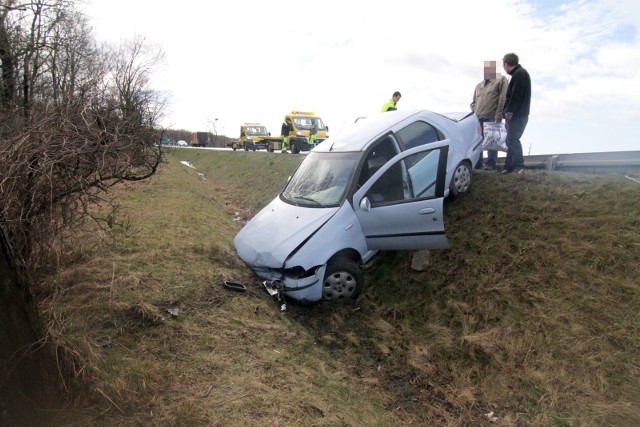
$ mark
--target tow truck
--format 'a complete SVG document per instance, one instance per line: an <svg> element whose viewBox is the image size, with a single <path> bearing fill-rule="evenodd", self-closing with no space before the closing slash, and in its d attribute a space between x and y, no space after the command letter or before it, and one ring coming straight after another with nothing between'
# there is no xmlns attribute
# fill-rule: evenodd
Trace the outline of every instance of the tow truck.
<svg viewBox="0 0 640 427"><path fill-rule="evenodd" d="M289 133L288 147L293 154L297 154L301 151L308 151L312 148L309 144L309 130L315 122L317 129L317 135L316 144L322 143L328 136L328 128L320 117L313 112L305 111L294 111L285 115L284 120L290 118L293 125L293 129ZM271 152L281 149L282 138L271 138L268 142L267 150Z"/></svg>
<svg viewBox="0 0 640 427"><path fill-rule="evenodd" d="M253 151L261 149L267 149L270 141L278 141L280 137L272 137L270 132L268 132L266 126L260 123L243 123L240 127L240 138L237 140L231 140L227 142L227 146L231 147L234 151L240 148L244 149L246 151L252 150Z"/></svg>

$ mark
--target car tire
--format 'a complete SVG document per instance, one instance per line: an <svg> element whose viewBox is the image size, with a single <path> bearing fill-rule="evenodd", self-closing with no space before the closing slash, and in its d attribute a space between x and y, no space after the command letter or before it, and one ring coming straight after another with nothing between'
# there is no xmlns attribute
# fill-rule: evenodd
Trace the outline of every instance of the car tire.
<svg viewBox="0 0 640 427"><path fill-rule="evenodd" d="M450 191L449 195L454 198L467 193L470 191L472 180L472 171L469 162L463 160L455 169L451 180L450 187Z"/></svg>
<svg viewBox="0 0 640 427"><path fill-rule="evenodd" d="M249 148L248 143L245 142L243 146L244 150L245 151L249 151Z"/></svg>
<svg viewBox="0 0 640 427"><path fill-rule="evenodd" d="M323 300L328 301L345 301L351 299L355 299L362 292L364 284L363 274L356 262L345 258L339 258L329 262L327 266L323 283Z"/></svg>
<svg viewBox="0 0 640 427"><path fill-rule="evenodd" d="M291 150L292 154L296 154L300 153L300 149L298 147L296 143L292 143L291 146Z"/></svg>
<svg viewBox="0 0 640 427"><path fill-rule="evenodd" d="M237 149L237 144L235 143L233 143L232 146L233 151L236 151Z"/></svg>

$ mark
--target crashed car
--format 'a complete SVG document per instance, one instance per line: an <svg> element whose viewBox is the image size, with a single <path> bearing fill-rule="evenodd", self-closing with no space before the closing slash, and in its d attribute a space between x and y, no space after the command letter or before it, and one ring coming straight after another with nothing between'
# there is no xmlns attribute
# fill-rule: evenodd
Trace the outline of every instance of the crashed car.
<svg viewBox="0 0 640 427"><path fill-rule="evenodd" d="M362 268L379 250L447 249L448 245L444 227L443 204L445 198L458 196L469 191L472 183L472 168L478 160L482 149L477 119L472 113L454 113L440 114L429 111L401 111L382 113L358 120L311 151L290 178L283 191L247 223L234 238L234 245L240 258L274 290L287 297L302 301L338 300L358 297L364 286Z"/></svg>

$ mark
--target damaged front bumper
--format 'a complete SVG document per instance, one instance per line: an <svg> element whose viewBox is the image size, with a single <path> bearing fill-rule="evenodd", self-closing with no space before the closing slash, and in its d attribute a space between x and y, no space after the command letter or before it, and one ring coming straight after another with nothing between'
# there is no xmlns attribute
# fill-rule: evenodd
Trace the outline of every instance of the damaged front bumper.
<svg viewBox="0 0 640 427"><path fill-rule="evenodd" d="M289 298L304 302L314 302L322 300L324 275L326 271L326 264L316 268L312 274L304 277L292 277L282 273L282 271L276 271L268 269L260 270L254 269L254 272L260 277L267 279L263 284L268 293L273 296L275 291Z"/></svg>

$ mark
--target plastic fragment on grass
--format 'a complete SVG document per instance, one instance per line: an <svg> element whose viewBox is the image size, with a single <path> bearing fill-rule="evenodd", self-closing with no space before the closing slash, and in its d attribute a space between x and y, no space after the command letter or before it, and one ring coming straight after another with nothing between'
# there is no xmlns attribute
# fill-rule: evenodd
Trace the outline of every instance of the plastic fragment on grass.
<svg viewBox="0 0 640 427"><path fill-rule="evenodd" d="M173 303L171 304L170 304L165 307L166 311L174 317L177 317L179 313L178 303Z"/></svg>
<svg viewBox="0 0 640 427"><path fill-rule="evenodd" d="M282 284L279 280L273 281L268 281L268 280L261 283L266 292L278 302L280 312L286 312L287 308L286 303L282 294Z"/></svg>
<svg viewBox="0 0 640 427"><path fill-rule="evenodd" d="M484 414L485 416L489 421L490 422L496 422L498 419L498 417L494 416L494 412L493 411L487 412L489 413Z"/></svg>
<svg viewBox="0 0 640 427"><path fill-rule="evenodd" d="M228 281L224 281L224 285L227 289L239 292L244 292L247 290L246 289L245 285L240 283Z"/></svg>
<svg viewBox="0 0 640 427"><path fill-rule="evenodd" d="M625 179L626 178L640 184L640 180L627 175L625 175Z"/></svg>
<svg viewBox="0 0 640 427"><path fill-rule="evenodd" d="M265 281L262 283L263 287L270 296L274 296L278 294L278 291L275 286L274 281Z"/></svg>
<svg viewBox="0 0 640 427"><path fill-rule="evenodd" d="M96 345L98 347L105 347L110 345L111 344L111 340L110 336L99 336L101 337L97 337L94 341L94 345Z"/></svg>

